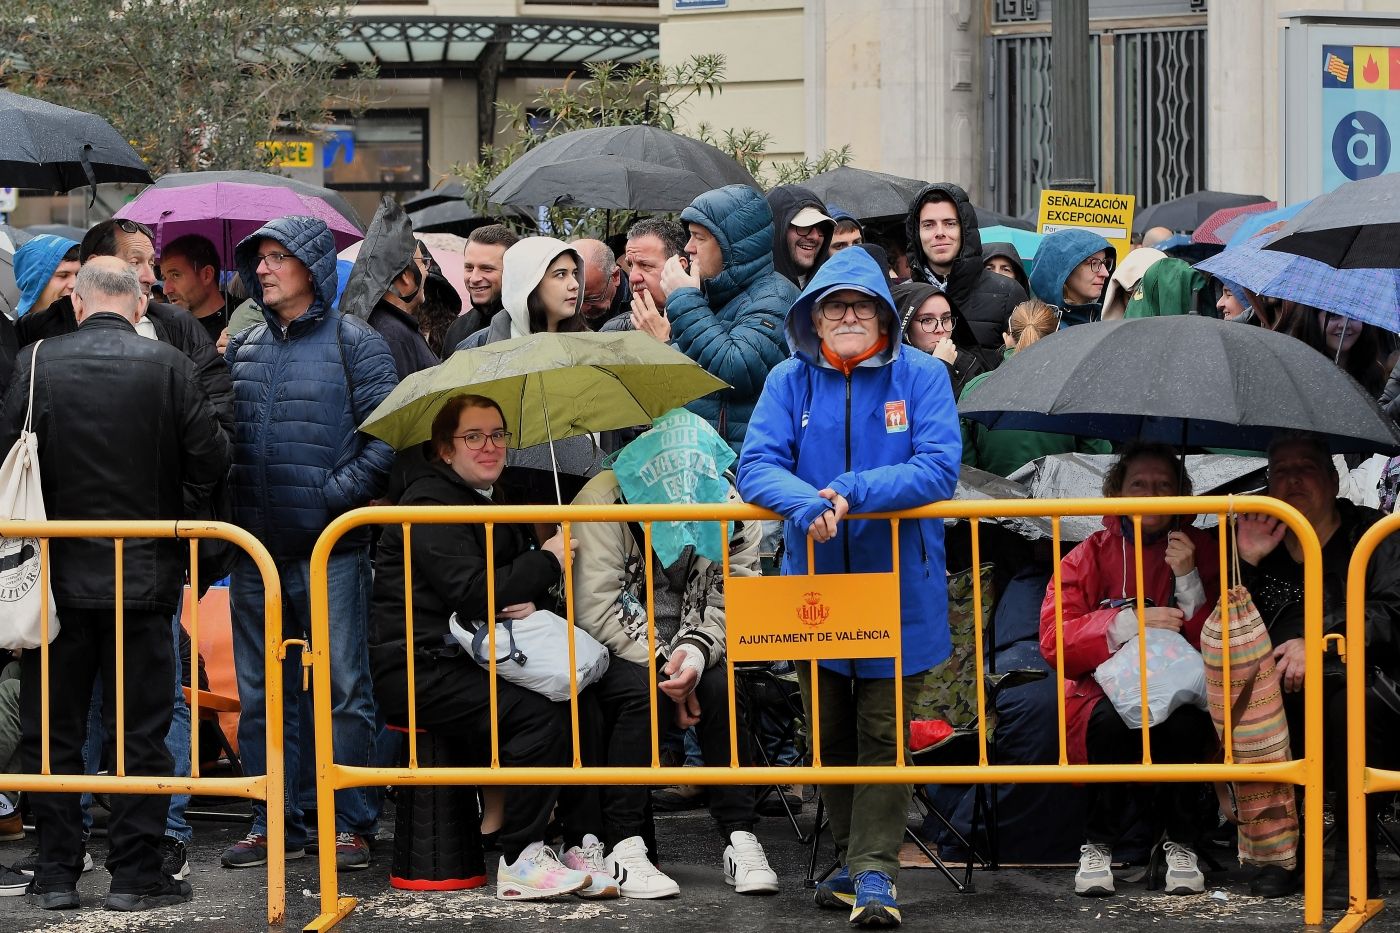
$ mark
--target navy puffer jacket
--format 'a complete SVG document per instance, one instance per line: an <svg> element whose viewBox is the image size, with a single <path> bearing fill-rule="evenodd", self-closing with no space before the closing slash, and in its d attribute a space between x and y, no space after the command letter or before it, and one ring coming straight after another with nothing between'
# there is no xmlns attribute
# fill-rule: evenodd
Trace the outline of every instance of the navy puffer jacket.
<svg viewBox="0 0 1400 933"><path fill-rule="evenodd" d="M703 289L679 288L667 298L666 312L672 323L672 343L709 372L733 386L691 403L688 408L708 421L737 452L741 448L749 420L769 371L789 356L783 329L787 310L798 297L796 286L773 270L773 217L763 194L745 185L731 185L702 194L681 213L681 221L703 225L716 239L722 251L723 271L701 284Z"/></svg>
<svg viewBox="0 0 1400 933"><path fill-rule="evenodd" d="M264 320L230 339L226 354L234 385L234 449L230 483L233 500L233 521L250 531L279 559L308 557L320 532L338 514L365 504L383 493L394 454L389 444L358 434L356 428L398 383L394 361L386 341L363 321L332 309L336 288L336 259L334 239L323 222L309 217L285 217L271 221L237 245L236 263L245 288L263 310ZM284 329L275 313L262 306L262 289L256 274L258 245L264 239L273 239L309 268L316 297L309 309ZM342 548L368 542L367 528L340 539Z"/></svg>

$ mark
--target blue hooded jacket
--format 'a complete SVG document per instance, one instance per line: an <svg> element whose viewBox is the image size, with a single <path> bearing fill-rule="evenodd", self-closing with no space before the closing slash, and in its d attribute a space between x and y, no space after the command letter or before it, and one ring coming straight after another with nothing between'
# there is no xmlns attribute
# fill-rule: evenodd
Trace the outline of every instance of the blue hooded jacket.
<svg viewBox="0 0 1400 933"><path fill-rule="evenodd" d="M1031 288L1035 296L1045 302L1062 310L1061 327L1082 323L1097 319L1101 310L1101 303L1097 302L1084 305L1066 305L1063 294L1065 282L1076 266L1098 251L1105 250L1111 263L1116 257L1116 249L1102 236L1080 229L1065 229L1046 236L1039 245L1030 279Z"/></svg>
<svg viewBox="0 0 1400 933"><path fill-rule="evenodd" d="M16 318L21 317L30 311L39 298L68 251L80 245L75 241L64 237L50 235L38 235L27 241L15 251L13 258L14 275L20 292L20 298L16 308Z"/></svg>
<svg viewBox="0 0 1400 933"><path fill-rule="evenodd" d="M731 185L702 194L681 213L681 221L699 224L714 236L722 252L723 270L703 283L701 289L679 288L668 297L665 310L672 325L672 344L712 374L733 387L692 402L687 408L707 420L738 453L755 404L769 372L789 355L782 332L783 318L798 294L794 285L775 271L772 258L773 222L770 207L761 193L745 185Z"/></svg>
<svg viewBox="0 0 1400 933"><path fill-rule="evenodd" d="M234 258L245 289L263 311L264 321L230 338L226 354L234 389L234 450L230 481L234 521L259 538L277 559L306 558L322 530L336 516L383 494L395 453L387 443L358 434L357 427L399 382L388 343L362 320L332 310L338 282L334 239L322 220L294 215L272 220L237 245ZM308 310L284 328L275 313L263 306L263 290L256 274L258 246L266 238L279 243L309 269L315 297ZM368 543L367 529L341 538L344 547Z"/></svg>
<svg viewBox="0 0 1400 933"><path fill-rule="evenodd" d="M908 509L953 496L961 459L960 427L946 367L934 358L901 346L896 311L885 279L875 261L861 249L841 250L821 267L788 314L786 331L795 355L771 372L755 411L738 465L738 489L744 501L776 511L785 518L784 574L807 574L805 537L812 523L832 505L817 493L828 486L846 498L852 514ZM926 672L950 655L943 526L939 520L900 522L900 594L904 676ZM856 288L878 299L878 319L890 339L887 348L856 366L849 378L825 360L812 320L812 309L820 295L837 288ZM889 525L878 521L843 521L834 540L814 546L816 573L890 572L892 559ZM892 678L893 659L823 661L821 666L847 676ZM887 411L902 402L903 421L890 421Z"/></svg>

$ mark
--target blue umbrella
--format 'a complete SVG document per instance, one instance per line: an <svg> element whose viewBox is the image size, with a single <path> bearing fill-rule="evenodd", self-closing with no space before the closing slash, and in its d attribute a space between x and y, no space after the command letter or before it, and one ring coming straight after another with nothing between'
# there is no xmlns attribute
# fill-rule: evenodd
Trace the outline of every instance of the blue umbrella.
<svg viewBox="0 0 1400 933"><path fill-rule="evenodd" d="M1226 243L1227 247L1233 247L1242 244L1261 231L1273 224L1290 219L1311 202L1312 199L1267 211L1242 216L1229 233ZM1225 227L1232 227L1230 223ZM1224 228L1219 232L1226 232Z"/></svg>
<svg viewBox="0 0 1400 933"><path fill-rule="evenodd" d="M1033 259L1044 236L1039 233L1002 225L980 227L980 235L983 243L1010 242L1016 249L1023 261Z"/></svg>
<svg viewBox="0 0 1400 933"><path fill-rule="evenodd" d="M1400 269L1338 269L1321 262L1293 254L1263 249L1277 234L1266 234L1252 238L1242 245L1231 247L1197 264L1196 268L1226 280L1237 282L1256 294L1290 300L1339 314L1395 332L1400 332Z"/></svg>

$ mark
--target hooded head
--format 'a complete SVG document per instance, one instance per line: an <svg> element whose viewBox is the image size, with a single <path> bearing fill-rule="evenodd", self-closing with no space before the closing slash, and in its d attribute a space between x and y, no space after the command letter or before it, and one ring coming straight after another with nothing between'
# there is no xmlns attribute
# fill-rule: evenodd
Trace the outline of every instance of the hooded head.
<svg viewBox="0 0 1400 933"><path fill-rule="evenodd" d="M530 297L542 283L555 260L562 255L571 256L575 264L575 293L574 312L568 320L578 319L579 327L583 327L580 316L583 300L583 262L577 251L557 238L540 236L523 238L507 250L504 256L502 279L502 301L504 309L509 316L511 337L520 337L534 332L531 326Z"/></svg>
<svg viewBox="0 0 1400 933"><path fill-rule="evenodd" d="M1131 251L1116 268L1107 285L1103 297L1101 319L1106 320L1122 319L1129 300L1138 287L1148 269L1154 264L1166 258L1166 254L1152 247L1141 247Z"/></svg>
<svg viewBox="0 0 1400 933"><path fill-rule="evenodd" d="M982 259L984 267L993 260L1003 260L1011 266L1013 276L1027 294L1030 294L1030 287L1023 261L1015 245L1009 242L994 242L985 244L983 248Z"/></svg>
<svg viewBox="0 0 1400 933"><path fill-rule="evenodd" d="M922 332L930 338L950 337L958 348L977 348L977 339L970 326L945 290L936 284L913 282L896 283L891 289L903 342L917 347L916 338L920 335L913 333L913 328L922 326L915 323L915 319L925 302L935 295L941 295L948 302L948 313L952 318L951 328L934 332Z"/></svg>
<svg viewBox="0 0 1400 933"><path fill-rule="evenodd" d="M791 349L808 363L825 368L834 368L822 351L822 341L812 314L821 300L834 293L848 290L871 297L876 303L875 322L878 346L880 337L884 338L885 346L859 363L861 367L885 366L898 357L900 341L894 338L900 330L894 303L889 290L887 278L873 258L864 250L848 249L839 252L821 267L791 308L786 321L786 333Z"/></svg>
<svg viewBox="0 0 1400 933"><path fill-rule="evenodd" d="M930 261L926 255L921 237L921 215L926 204L941 200L950 201L957 213L959 242L947 280L950 293L960 301L970 294L982 272L982 246L976 213L965 190L953 183L945 182L926 185L913 199L906 220L907 253L912 280L926 282L935 281Z"/></svg>
<svg viewBox="0 0 1400 933"><path fill-rule="evenodd" d="M1066 299L1065 292L1066 281L1079 265L1099 251L1104 251L1108 262L1112 264L1116 257L1116 250L1105 238L1085 230L1067 228L1048 235L1040 243L1030 281L1035 296L1048 303L1062 308L1067 304L1080 305L1093 305L1099 302L1098 296L1088 302L1071 302Z"/></svg>
<svg viewBox="0 0 1400 933"><path fill-rule="evenodd" d="M414 263L419 243L413 236L412 225L402 207L387 194L383 199L369 227L340 300L340 309L345 313L367 319L396 278ZM419 287L424 285L420 274Z"/></svg>
<svg viewBox="0 0 1400 933"><path fill-rule="evenodd" d="M774 230L773 214L762 193L746 185L730 185L701 194L680 215L681 223L701 225L714 238L721 252L722 266L721 271L701 282L706 298L712 308L721 308L756 280L772 272L774 268L773 248Z"/></svg>
<svg viewBox="0 0 1400 933"><path fill-rule="evenodd" d="M824 261L835 227L835 222L826 212L826 207L817 195L809 189L798 185L783 185L771 189L766 196L772 213L774 226L772 247L775 270L798 286L803 279L810 281L811 277ZM798 231L808 231L801 236Z"/></svg>
<svg viewBox="0 0 1400 933"><path fill-rule="evenodd" d="M79 244L75 240L53 235L39 235L31 238L14 252L13 265L16 282L20 292L20 298L16 308L16 317L24 316L38 304L40 311L60 295L49 295L45 301L41 301L49 284L62 262L65 254L78 248ZM76 273L76 253L72 271Z"/></svg>
<svg viewBox="0 0 1400 933"><path fill-rule="evenodd" d="M273 241L304 265L309 274L313 300L307 313L322 313L334 307L337 294L337 259L334 236L322 220L308 216L292 215L269 221L239 243L235 250L235 261L242 284L249 297L266 312L270 310L265 302L264 291L258 272L260 246L264 240Z"/></svg>
<svg viewBox="0 0 1400 933"><path fill-rule="evenodd" d="M1128 303L1124 318L1183 315L1193 313L1196 307L1196 294L1206 285L1205 275L1179 259L1167 257L1148 268L1138 289Z"/></svg>

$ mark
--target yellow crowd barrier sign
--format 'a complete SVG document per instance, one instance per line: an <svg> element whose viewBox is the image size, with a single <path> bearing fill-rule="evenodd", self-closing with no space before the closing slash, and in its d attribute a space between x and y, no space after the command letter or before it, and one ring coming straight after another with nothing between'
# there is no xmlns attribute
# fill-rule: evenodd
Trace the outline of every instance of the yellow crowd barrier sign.
<svg viewBox="0 0 1400 933"><path fill-rule="evenodd" d="M862 573L845 575L831 575L729 578L726 591L728 654L736 662L784 660L891 658L899 653L898 635L899 603L898 577L893 573Z"/></svg>
<svg viewBox="0 0 1400 933"><path fill-rule="evenodd" d="M1131 237L1135 208L1135 195L1044 189L1041 194L1037 230L1044 235L1067 229L1082 229L1102 236L1114 246L1120 263L1131 249Z"/></svg>

